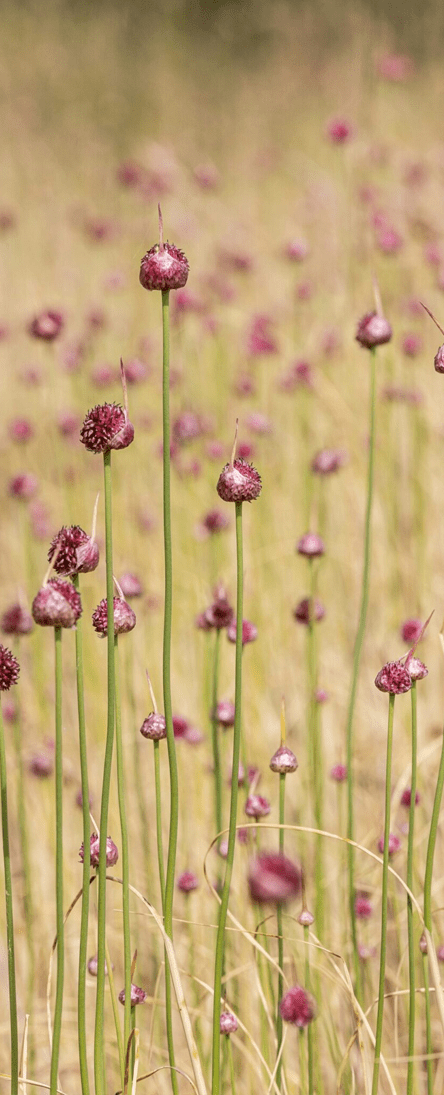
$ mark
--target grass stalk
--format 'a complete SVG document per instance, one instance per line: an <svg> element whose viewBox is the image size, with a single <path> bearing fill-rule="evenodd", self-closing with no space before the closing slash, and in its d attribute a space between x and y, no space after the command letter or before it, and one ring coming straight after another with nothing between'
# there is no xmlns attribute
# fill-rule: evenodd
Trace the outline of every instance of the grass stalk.
<svg viewBox="0 0 444 1095"><path fill-rule="evenodd" d="M389 697L389 708L387 742L386 766L385 801L383 868L382 877L380 961L377 1017L375 1037L374 1062L372 1085L372 1095L377 1095L378 1090L383 1021L386 958L387 940L388 902L388 871L391 795L391 777L395 694L391 693Z"/></svg>
<svg viewBox="0 0 444 1095"><path fill-rule="evenodd" d="M81 616L76 625L76 672L80 761L82 804L83 838L84 855L82 873L82 894L78 974L78 1037L80 1076L82 1095L89 1095L90 1090L87 1057L86 1011L86 984L90 881L90 861L88 853L90 842L89 792L84 694L83 643L82 621ZM73 578L74 588L79 592L79 577L77 573Z"/></svg>
<svg viewBox="0 0 444 1095"><path fill-rule="evenodd" d="M409 967L409 1023L408 1040L407 1095L413 1095L414 1085L415 1063L413 1059L414 1054L415 1032L415 953L413 917L413 907L411 897L407 894L407 916ZM417 702L416 681L413 681L411 691L411 725L412 729L411 770L411 797L410 802L407 859L407 883L409 890L413 891L413 863L414 841L417 755Z"/></svg>
<svg viewBox="0 0 444 1095"><path fill-rule="evenodd" d="M121 835L123 936L125 1004L124 1005L124 1045L126 1050L131 1030L131 965L132 961L130 927L129 888L129 844L125 797L125 780L122 735L122 718L118 648L118 635L114 639L115 673L115 717L117 784Z"/></svg>
<svg viewBox="0 0 444 1095"><path fill-rule="evenodd" d="M58 1088L58 1070L61 1035L64 979L64 916L63 893L63 776L62 735L62 627L54 627L55 645L55 797L56 819L56 921L57 943L57 967L56 992L53 1027L50 1075L50 1095L56 1095Z"/></svg>
<svg viewBox="0 0 444 1095"><path fill-rule="evenodd" d="M16 989L14 933L11 868L9 837L6 758L3 717L0 703L0 780L3 854L5 885L6 922L7 938L9 1002L11 1053L11 1095L18 1095L19 1056Z"/></svg>

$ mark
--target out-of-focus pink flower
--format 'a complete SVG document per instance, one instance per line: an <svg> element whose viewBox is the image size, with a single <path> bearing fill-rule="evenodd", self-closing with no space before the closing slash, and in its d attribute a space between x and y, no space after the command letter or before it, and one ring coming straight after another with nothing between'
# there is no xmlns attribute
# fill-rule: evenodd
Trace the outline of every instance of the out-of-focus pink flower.
<svg viewBox="0 0 444 1095"><path fill-rule="evenodd" d="M403 238L395 228L387 227L380 230L377 234L377 238L376 240L379 250L388 255L397 254L403 245Z"/></svg>
<svg viewBox="0 0 444 1095"><path fill-rule="evenodd" d="M278 343L273 332L273 320L268 316L263 314L259 314L253 317L247 339L247 350L248 354L254 357L265 355L272 355L278 353Z"/></svg>
<svg viewBox="0 0 444 1095"><path fill-rule="evenodd" d="M336 117L331 119L327 125L326 134L332 143L341 145L346 143L353 136L354 132L353 126L349 121L342 117Z"/></svg>
<svg viewBox="0 0 444 1095"><path fill-rule="evenodd" d="M212 190L218 188L220 181L220 176L218 171L214 164L210 163L197 164L193 171L193 177L198 186L203 190Z"/></svg>
<svg viewBox="0 0 444 1095"><path fill-rule="evenodd" d="M404 354L409 357L415 357L423 350L423 340L420 334L413 332L404 334L402 341L402 349Z"/></svg>
<svg viewBox="0 0 444 1095"><path fill-rule="evenodd" d="M406 55L389 53L382 56L377 63L377 70L380 76L390 82L403 82L411 76L413 72L413 63L411 58Z"/></svg>
<svg viewBox="0 0 444 1095"><path fill-rule="evenodd" d="M294 238L287 243L284 250L284 253L287 258L294 262L301 262L308 256L309 250L307 242L301 238Z"/></svg>

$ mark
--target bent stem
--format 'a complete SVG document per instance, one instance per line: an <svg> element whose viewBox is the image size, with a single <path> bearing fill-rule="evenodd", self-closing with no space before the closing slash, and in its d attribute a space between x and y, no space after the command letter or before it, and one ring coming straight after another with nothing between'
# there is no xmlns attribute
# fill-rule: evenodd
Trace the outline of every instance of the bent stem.
<svg viewBox="0 0 444 1095"><path fill-rule="evenodd" d="M63 894L63 775L62 742L62 628L57 626L54 630L55 642L55 794L56 816L56 919L57 941L57 968L56 993L53 1028L50 1076L50 1094L56 1095L58 1087L58 1071L61 1031L64 981L64 917Z"/></svg>
<svg viewBox="0 0 444 1095"><path fill-rule="evenodd" d="M17 1095L18 1091L19 1059L17 1013L13 913L12 888L8 818L6 754L5 749L3 716L0 703L0 777L3 853L5 884L6 921L7 935L8 965L9 999L11 1051L11 1095Z"/></svg>
<svg viewBox="0 0 444 1095"><path fill-rule="evenodd" d="M354 648L350 696L347 716L346 733L347 795L348 818L347 816L349 909L351 922L357 1000L362 1004L362 977L358 949L357 932L354 895L354 871L355 853L353 844L354 838L353 768L353 723L360 663L364 638L369 598L369 581L371 546L371 518L373 494L376 404L376 350L371 350L369 450L368 459L367 494L364 539L364 555L359 619Z"/></svg>
<svg viewBox="0 0 444 1095"><path fill-rule="evenodd" d="M122 876L122 902L123 924L124 964L124 985L125 993L124 1016L124 1047L128 1045L131 1029L131 964L132 963L130 929L129 890L129 846L125 799L125 783L122 738L122 722L118 650L118 635L114 639L115 673L115 713L117 778L119 810L121 834Z"/></svg>
<svg viewBox="0 0 444 1095"><path fill-rule="evenodd" d="M407 919L409 962L409 1024L408 1047L407 1085L407 1095L413 1095L415 1063L413 1059L414 1053L415 1029L415 953L413 923L413 907L410 892L407 896ZM411 892L413 888L413 861L416 782L417 754L417 704L416 681L413 681L411 691L412 756L411 767L411 792L409 815L408 846L407 855L407 885Z"/></svg>
<svg viewBox="0 0 444 1095"><path fill-rule="evenodd" d="M82 894L78 975L78 1038L80 1073L82 1095L89 1095L90 1090L87 1059L86 1012L86 983L90 877L90 861L88 853L90 841L89 794L84 693L83 644L82 623L81 618L77 621L75 638L76 654L76 670L80 761L82 802L83 842L84 851L82 875ZM79 577L77 573L72 579L75 589L79 593Z"/></svg>
<svg viewBox="0 0 444 1095"><path fill-rule="evenodd" d="M179 808L178 773L172 714L171 685L172 583L171 493L170 484L170 433L169 382L169 290L163 290L162 296L163 360L163 511L164 533L165 587L163 645L163 692L167 739L170 786L170 821L164 907L164 922L165 930L171 941L173 937L173 904L177 843ZM171 1081L174 1095L178 1095L178 1083L175 1068L175 1060L172 1025L171 990L166 987L166 1016L169 1061L171 1068ZM170 973L167 961L165 967L166 986L169 982Z"/></svg>
<svg viewBox="0 0 444 1095"><path fill-rule="evenodd" d="M387 933L388 876L391 792L391 776L395 693L389 695L389 706L386 765L385 806L384 833L383 837L384 843L382 881L380 963L377 1018L375 1037L374 1064L372 1086L372 1095L377 1095L378 1087L382 1038L385 978Z"/></svg>
<svg viewBox="0 0 444 1095"><path fill-rule="evenodd" d="M243 584L242 502L235 502L236 526L237 588L236 619L235 693L235 718L233 736L233 747L232 770L228 847L223 888L220 904L215 959L213 1013L212 1076L212 1095L219 1095L220 1087L220 1034L221 990L224 961L225 933L235 848L238 794L238 782L237 775L239 767L241 738L242 661Z"/></svg>
<svg viewBox="0 0 444 1095"><path fill-rule="evenodd" d="M100 839L101 845L97 875L98 881L98 957L95 1022L94 1065L96 1095L105 1095L104 1006L105 980L106 893L106 846L114 733L115 682L114 675L114 621L113 598L114 592L112 550L112 505L111 450L104 453L105 534L106 556L107 631L107 728L102 786L100 821Z"/></svg>

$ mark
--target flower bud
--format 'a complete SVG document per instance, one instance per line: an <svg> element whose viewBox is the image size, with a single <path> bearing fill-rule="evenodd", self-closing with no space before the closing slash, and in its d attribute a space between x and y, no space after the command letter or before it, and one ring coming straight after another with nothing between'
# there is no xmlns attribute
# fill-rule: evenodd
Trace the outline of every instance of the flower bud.
<svg viewBox="0 0 444 1095"><path fill-rule="evenodd" d="M80 573L93 571L97 568L99 561L99 549L97 543L78 526L63 526L52 540L48 553L49 562L56 556L54 567L57 574L61 574L67 577Z"/></svg>
<svg viewBox="0 0 444 1095"><path fill-rule="evenodd" d="M269 815L271 808L268 799L263 796L256 794L250 794L247 799L245 805L245 814L249 817L251 817L258 821L260 817L264 817Z"/></svg>
<svg viewBox="0 0 444 1095"><path fill-rule="evenodd" d="M9 635L22 635L29 634L33 628L33 621L30 613L17 603L9 607L4 613L1 619L0 627L4 634Z"/></svg>
<svg viewBox="0 0 444 1095"><path fill-rule="evenodd" d="M377 675L374 682L376 686L380 691L392 694L401 694L407 692L411 689L412 680L408 671L404 665L399 661L386 663L382 668Z"/></svg>
<svg viewBox="0 0 444 1095"><path fill-rule="evenodd" d="M300 1029L304 1029L315 1019L316 1007L314 999L305 989L297 985L287 991L280 1003L279 1008L283 1020L297 1026Z"/></svg>
<svg viewBox="0 0 444 1095"><path fill-rule="evenodd" d="M412 681L423 680L428 674L428 670L424 663L419 659L413 656L406 659L405 667L409 674Z"/></svg>
<svg viewBox="0 0 444 1095"><path fill-rule="evenodd" d="M313 599L308 597L302 599L296 606L293 611L294 618L301 624L308 625L311 623L318 622L324 618L325 614L325 608L318 598Z"/></svg>
<svg viewBox="0 0 444 1095"><path fill-rule="evenodd" d="M302 870L300 865L287 858L283 853L260 852L250 864L248 875L248 881L250 897L258 903L267 903L278 904L298 896L302 887Z"/></svg>
<svg viewBox="0 0 444 1095"><path fill-rule="evenodd" d="M90 865L95 868L98 868L99 864L100 841L97 833L92 833L90 837ZM106 867L114 866L118 859L118 851L117 847L110 837L106 838ZM79 858L82 863L84 862L84 844L82 843L79 852Z"/></svg>
<svg viewBox="0 0 444 1095"><path fill-rule="evenodd" d="M165 244L156 244L148 250L141 262L139 279L142 287L150 291L154 290L167 291L182 288L187 282L189 271L189 264L184 252L167 241Z"/></svg>
<svg viewBox="0 0 444 1095"><path fill-rule="evenodd" d="M347 766L340 763L333 766L330 771L330 776L334 781L339 783L347 781Z"/></svg>
<svg viewBox="0 0 444 1095"><path fill-rule="evenodd" d="M439 373L444 373L444 344L439 347L439 348L435 356L434 361L434 366L435 370Z"/></svg>
<svg viewBox="0 0 444 1095"><path fill-rule="evenodd" d="M293 772L298 768L298 762L295 755L287 745L281 745L272 757L269 766L272 771L279 774L285 774Z"/></svg>
<svg viewBox="0 0 444 1095"><path fill-rule="evenodd" d="M134 439L134 428L128 417L127 412L119 405L106 403L94 407L86 416L80 432L80 439L88 451L95 453L104 453L110 450L118 450L128 447Z"/></svg>
<svg viewBox="0 0 444 1095"><path fill-rule="evenodd" d="M311 469L315 474L326 475L337 472L347 461L347 453L343 450L324 449L316 453L311 464Z"/></svg>
<svg viewBox="0 0 444 1095"><path fill-rule="evenodd" d="M411 788L407 786L404 790L401 797L400 803L403 807L410 808L411 802ZM420 802L420 796L418 790L415 793L415 806Z"/></svg>
<svg viewBox="0 0 444 1095"><path fill-rule="evenodd" d="M309 558L316 558L322 556L325 550L323 541L321 537L314 533L307 532L300 539L297 545L297 552Z"/></svg>
<svg viewBox="0 0 444 1095"><path fill-rule="evenodd" d="M117 597L113 597L114 621L114 635L129 632L136 626L136 616L129 604L123 598ZM99 603L92 616L93 625L97 633L103 636L107 634L108 623L107 614L107 598L105 598Z"/></svg>
<svg viewBox="0 0 444 1095"><path fill-rule="evenodd" d="M96 954L89 959L87 965L88 971L91 976L97 976L98 966L98 955ZM108 969L105 961L105 975L108 976ZM114 969L114 965L112 962L112 969Z"/></svg>
<svg viewBox="0 0 444 1095"><path fill-rule="evenodd" d="M299 924L305 928L309 927L313 924L315 919L313 915L309 910L305 908L301 912L298 918Z"/></svg>
<svg viewBox="0 0 444 1095"><path fill-rule="evenodd" d="M380 315L374 311L364 315L358 323L356 335L356 339L362 347L370 349L389 342L392 336L392 329L385 317Z"/></svg>
<svg viewBox="0 0 444 1095"><path fill-rule="evenodd" d="M126 598L133 597L141 597L143 593L143 587L139 578L132 573L124 573L119 580L119 585L124 597Z"/></svg>
<svg viewBox="0 0 444 1095"><path fill-rule="evenodd" d="M64 320L60 312L48 310L41 313L35 317L29 324L28 331L31 336L47 341L53 341L60 333L63 327Z"/></svg>
<svg viewBox="0 0 444 1095"><path fill-rule="evenodd" d="M365 920L370 918L373 912L373 907L366 892L356 893L354 905L355 914L358 919L363 919Z"/></svg>
<svg viewBox="0 0 444 1095"><path fill-rule="evenodd" d="M218 722L225 730L234 726L235 716L235 707L233 701L224 700L220 700L217 704L215 711L212 711L211 718Z"/></svg>
<svg viewBox="0 0 444 1095"><path fill-rule="evenodd" d="M0 644L0 692L9 691L11 686L17 683L20 671L19 663L11 651Z"/></svg>
<svg viewBox="0 0 444 1095"><path fill-rule="evenodd" d="M217 485L217 492L224 501L237 503L250 502L258 497L262 488L261 477L255 468L244 460L239 458L230 463L226 464L221 473Z"/></svg>
<svg viewBox="0 0 444 1095"><path fill-rule="evenodd" d="M409 618L403 622L400 630L403 641L409 644L414 644L418 642L423 629L423 625L421 620L417 618Z"/></svg>
<svg viewBox="0 0 444 1095"><path fill-rule="evenodd" d="M247 644L256 640L258 636L258 631L256 626L251 622L245 619L242 622L242 646ZM237 628L236 619L233 619L227 629L227 638L231 643L235 643L236 641Z"/></svg>
<svg viewBox="0 0 444 1095"><path fill-rule="evenodd" d="M394 833L389 833L388 840L388 853L390 857L398 852L401 846L400 840ZM378 840L378 849L381 854L383 854L385 841L384 840L384 835Z"/></svg>
<svg viewBox="0 0 444 1095"><path fill-rule="evenodd" d="M199 887L199 882L197 877L192 871L184 871L179 877L177 881L177 886L180 891L187 894L195 890Z"/></svg>
<svg viewBox="0 0 444 1095"><path fill-rule="evenodd" d="M140 729L140 733L146 738L155 741L159 741L167 737L166 726L166 721L164 716L155 712L153 712L145 719Z"/></svg>
<svg viewBox="0 0 444 1095"><path fill-rule="evenodd" d="M131 985L130 998L131 1007L144 1003L147 998L147 993L141 988L132 983ZM119 1001L123 1006L125 1003L125 989L122 989L118 996Z"/></svg>
<svg viewBox="0 0 444 1095"><path fill-rule="evenodd" d="M82 612L81 598L70 581L58 578L49 581L37 594L32 604L32 615L35 622L41 626L72 628L76 623Z"/></svg>
<svg viewBox="0 0 444 1095"><path fill-rule="evenodd" d="M238 1023L237 1019L234 1014L225 1011L220 1014L220 1033L228 1036L235 1032L238 1028Z"/></svg>

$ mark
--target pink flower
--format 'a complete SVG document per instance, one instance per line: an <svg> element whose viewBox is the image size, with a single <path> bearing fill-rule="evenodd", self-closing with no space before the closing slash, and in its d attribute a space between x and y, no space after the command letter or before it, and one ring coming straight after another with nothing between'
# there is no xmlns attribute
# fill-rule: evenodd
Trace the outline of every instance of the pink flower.
<svg viewBox="0 0 444 1095"><path fill-rule="evenodd" d="M336 117L329 121L326 132L329 139L335 144L345 144L350 139L353 134L353 127L349 121L340 117Z"/></svg>
<svg viewBox="0 0 444 1095"><path fill-rule="evenodd" d="M316 1005L314 999L305 989L298 985L296 985L288 990L282 999L279 1006L280 1012L283 1020L297 1026L300 1030L305 1028L314 1020L316 1013Z"/></svg>
<svg viewBox="0 0 444 1095"><path fill-rule="evenodd" d="M279 852L263 852L259 853L250 864L248 876L249 891L252 899L260 903L268 903L277 904L291 899L298 896L302 887L302 867Z"/></svg>

